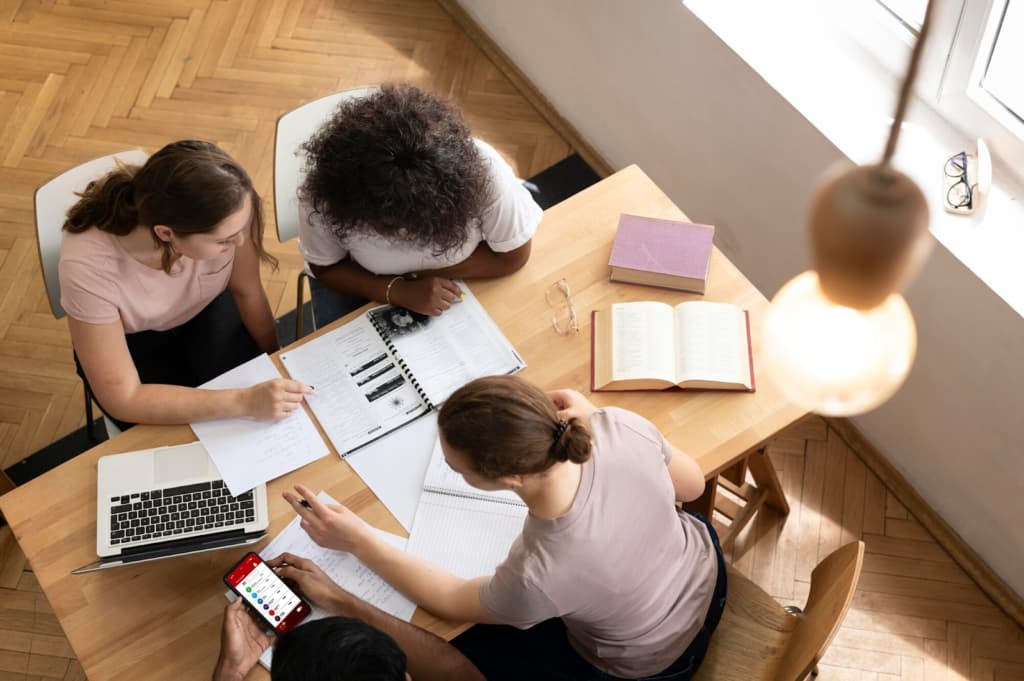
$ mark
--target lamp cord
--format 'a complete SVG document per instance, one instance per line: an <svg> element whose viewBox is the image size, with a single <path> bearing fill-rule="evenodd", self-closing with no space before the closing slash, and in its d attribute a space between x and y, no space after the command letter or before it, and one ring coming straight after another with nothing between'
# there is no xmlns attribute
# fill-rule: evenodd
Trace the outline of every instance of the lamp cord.
<svg viewBox="0 0 1024 681"><path fill-rule="evenodd" d="M896 109L881 164L885 166L889 163L895 151L903 120L905 116L913 86L916 79L921 56L931 22L934 8L937 3L933 0L929 0L916 43L913 49L907 71L900 91Z"/></svg>

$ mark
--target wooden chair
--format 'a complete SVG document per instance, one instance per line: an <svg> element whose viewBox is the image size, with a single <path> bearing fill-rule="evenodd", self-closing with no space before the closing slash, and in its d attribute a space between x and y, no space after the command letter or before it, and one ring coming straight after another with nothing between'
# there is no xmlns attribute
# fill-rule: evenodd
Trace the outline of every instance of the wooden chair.
<svg viewBox="0 0 1024 681"><path fill-rule="evenodd" d="M853 596L863 563L864 543L859 541L841 547L826 558L812 571L809 597L803 612L790 612L748 579L730 569L727 604L704 660L695 677L695 681L799 681L816 672L816 665L842 623Z"/></svg>
<svg viewBox="0 0 1024 681"><path fill-rule="evenodd" d="M297 237L299 224L298 189L302 182L305 158L299 148L330 116L342 101L365 96L378 89L374 87L363 87L339 92L311 101L281 115L277 123L275 137L274 174L274 188L276 227L279 242L283 243ZM309 275L304 271L298 274L296 314L296 340L303 335L303 321L302 308L304 301L304 281Z"/></svg>
<svg viewBox="0 0 1024 681"><path fill-rule="evenodd" d="M77 193L83 191L89 183L116 169L118 161L127 165L143 165L149 156L141 150L135 149L108 155L84 163L68 170L39 187L35 193L35 218L38 253L46 290L52 313L57 320L67 315L60 302L60 287L58 269L61 242L63 235L62 227L65 221L67 211L80 199ZM97 439L93 431L92 393L87 383L83 382L88 434L93 441ZM108 435L112 437L121 431L104 414L104 421Z"/></svg>

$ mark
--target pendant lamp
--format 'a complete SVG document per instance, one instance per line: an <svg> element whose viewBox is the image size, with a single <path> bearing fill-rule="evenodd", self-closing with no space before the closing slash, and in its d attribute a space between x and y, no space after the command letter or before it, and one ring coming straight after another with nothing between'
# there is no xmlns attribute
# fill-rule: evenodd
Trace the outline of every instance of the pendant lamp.
<svg viewBox="0 0 1024 681"><path fill-rule="evenodd" d="M928 229L928 207L923 193L911 179L890 165L914 83L934 4L929 5L903 82L882 160L875 165L836 167L825 175L811 202L809 225L814 269L801 273L784 285L773 298L764 326L765 353L769 371L785 395L795 403L822 415L841 416L858 414L879 406L897 391L910 371L916 350L916 332L910 309L899 292L921 266L932 244Z"/></svg>

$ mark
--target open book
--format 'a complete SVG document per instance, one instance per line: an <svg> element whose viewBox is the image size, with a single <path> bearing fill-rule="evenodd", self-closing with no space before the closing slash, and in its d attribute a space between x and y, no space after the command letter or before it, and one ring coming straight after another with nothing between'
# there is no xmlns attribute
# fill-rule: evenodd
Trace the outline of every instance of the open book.
<svg viewBox="0 0 1024 681"><path fill-rule="evenodd" d="M446 400L456 389L481 376L516 373L526 365L472 293L460 282L467 296L438 317L425 316L394 305L374 307L357 318L279 356L291 377L314 387L315 392L305 398L330 441L343 456L421 416Z"/></svg>
<svg viewBox="0 0 1024 681"><path fill-rule="evenodd" d="M471 486L447 465L438 441L431 457L406 552L423 558L454 574L467 579L492 574L497 566L503 562L516 538L520 535L528 510L523 501L511 491L482 491Z"/></svg>
<svg viewBox="0 0 1024 681"><path fill-rule="evenodd" d="M750 340L749 314L734 304L700 301L689 301L673 306L659 302L637 302L612 304L609 309L592 312L592 390L656 390L670 388L737 390L753 391L755 387Z"/></svg>

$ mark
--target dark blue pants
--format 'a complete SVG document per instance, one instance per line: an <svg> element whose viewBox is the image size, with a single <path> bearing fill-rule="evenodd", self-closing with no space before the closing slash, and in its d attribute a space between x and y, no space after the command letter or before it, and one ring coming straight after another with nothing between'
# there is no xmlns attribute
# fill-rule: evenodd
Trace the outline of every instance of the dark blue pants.
<svg viewBox="0 0 1024 681"><path fill-rule="evenodd" d="M504 625L476 625L450 642L469 658L490 681L622 681L616 677L594 667L576 653L569 642L564 624L560 618L553 618L526 630ZM707 651L711 638L724 610L727 594L727 571L717 534L707 519L698 514L692 514L706 524L715 547L718 566L718 575L712 599L703 626L686 650L666 669L655 675L644 677L642 681L686 681L695 674Z"/></svg>

